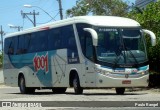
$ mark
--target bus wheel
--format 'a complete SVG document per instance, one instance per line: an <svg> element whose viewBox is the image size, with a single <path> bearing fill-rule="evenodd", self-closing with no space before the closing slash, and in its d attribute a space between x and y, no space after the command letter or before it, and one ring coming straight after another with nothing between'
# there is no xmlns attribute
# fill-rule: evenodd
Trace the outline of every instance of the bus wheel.
<svg viewBox="0 0 160 110"><path fill-rule="evenodd" d="M30 94L35 92L35 88L27 88L25 83L25 79L24 76L21 76L19 79L19 84L20 92L23 94Z"/></svg>
<svg viewBox="0 0 160 110"><path fill-rule="evenodd" d="M73 85L75 93L76 94L82 94L83 93L83 89L84 88L80 87L80 82L78 76L79 75L75 75L74 79L73 80Z"/></svg>
<svg viewBox="0 0 160 110"><path fill-rule="evenodd" d="M116 93L119 95L123 95L125 91L125 88L116 88Z"/></svg>
<svg viewBox="0 0 160 110"><path fill-rule="evenodd" d="M52 88L53 93L61 94L65 93L65 92L67 88L65 87L56 87Z"/></svg>

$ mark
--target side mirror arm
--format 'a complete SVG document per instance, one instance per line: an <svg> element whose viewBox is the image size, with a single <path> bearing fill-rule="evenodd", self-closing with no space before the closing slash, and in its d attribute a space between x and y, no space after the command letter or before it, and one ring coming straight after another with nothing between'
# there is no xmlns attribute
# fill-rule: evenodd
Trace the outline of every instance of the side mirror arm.
<svg viewBox="0 0 160 110"><path fill-rule="evenodd" d="M150 35L151 39L151 43L153 47L154 46L156 45L156 38L155 34L151 31L149 30L143 29L143 32L149 35Z"/></svg>
<svg viewBox="0 0 160 110"><path fill-rule="evenodd" d="M91 34L93 42L93 45L96 46L98 45L98 37L97 33L94 29L90 28L85 28L82 30L89 32Z"/></svg>

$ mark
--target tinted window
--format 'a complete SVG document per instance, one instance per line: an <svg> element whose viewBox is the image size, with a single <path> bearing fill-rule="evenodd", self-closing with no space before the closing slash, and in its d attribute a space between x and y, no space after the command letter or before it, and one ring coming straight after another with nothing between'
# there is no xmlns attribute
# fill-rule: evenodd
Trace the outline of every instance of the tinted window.
<svg viewBox="0 0 160 110"><path fill-rule="evenodd" d="M28 52L28 49L30 44L30 40L31 34L24 34L26 35L22 35L18 36L18 45L17 54L24 54Z"/></svg>
<svg viewBox="0 0 160 110"><path fill-rule="evenodd" d="M38 50L37 45L38 41L35 40L37 40L36 37L36 33L32 33L31 35L29 48L28 51L29 52L33 52Z"/></svg>
<svg viewBox="0 0 160 110"><path fill-rule="evenodd" d="M37 40L36 38L37 42L37 45L38 51L47 51L48 45L47 47L48 39L48 32L46 31L42 31L37 33L37 38L36 36Z"/></svg>
<svg viewBox="0 0 160 110"><path fill-rule="evenodd" d="M46 46L47 42L47 40L48 34L47 36L47 31L40 31L42 32L38 32L32 33L30 39L26 39L26 45L28 41L29 47L28 51L31 52L35 52L46 51L47 49L47 44Z"/></svg>
<svg viewBox="0 0 160 110"><path fill-rule="evenodd" d="M53 28L55 29L51 29L49 33L48 40L48 49L51 50L60 49L62 45L61 31L61 28Z"/></svg>
<svg viewBox="0 0 160 110"><path fill-rule="evenodd" d="M28 52L29 46L30 46L31 34L27 34L23 36L26 37L24 39L24 43L23 41L24 45L24 53Z"/></svg>
<svg viewBox="0 0 160 110"><path fill-rule="evenodd" d="M71 24L70 26L66 26L62 28L62 33L63 39L62 37L63 42L62 40L63 44L63 47L61 48L66 48L72 50L76 50L77 49L76 46L76 42L74 34L73 26Z"/></svg>
<svg viewBox="0 0 160 110"><path fill-rule="evenodd" d="M73 26L71 25L67 26L52 29L43 31L37 32L21 35L7 39L5 45L5 50L6 54L9 50L10 47L11 49L10 54L22 54L36 52L51 50L61 49L65 48L69 50L76 51L76 53L78 53L77 50L76 42L74 34Z"/></svg>
<svg viewBox="0 0 160 110"><path fill-rule="evenodd" d="M85 36L86 34L85 40L86 38L86 43L85 46L86 44L85 49L85 56L91 60L93 60L93 48L92 37L90 33L86 32Z"/></svg>
<svg viewBox="0 0 160 110"><path fill-rule="evenodd" d="M25 38L24 35L20 35L22 36L18 36L18 48L16 54L23 54L24 52L24 46L25 46L24 42Z"/></svg>
<svg viewBox="0 0 160 110"><path fill-rule="evenodd" d="M4 50L6 54L10 54L11 55L16 54L18 43L18 37L12 37L10 38L6 38L5 41L5 48L4 49L6 50Z"/></svg>
<svg viewBox="0 0 160 110"><path fill-rule="evenodd" d="M9 49L9 54L16 54L17 53L18 43L18 37L16 36L17 37L12 37L11 39L11 43Z"/></svg>
<svg viewBox="0 0 160 110"><path fill-rule="evenodd" d="M7 54L9 54L9 49L11 45L11 40L13 39L9 38L6 38L5 41L4 48L4 52ZM13 53L13 52L12 51L12 53Z"/></svg>
<svg viewBox="0 0 160 110"><path fill-rule="evenodd" d="M86 47L85 44L86 46L85 41L86 39L85 38L86 34L85 36L86 32L82 29L86 28L90 28L91 26L88 24L76 24L78 35L79 37L82 50L82 51L84 54L84 56L86 51L85 50Z"/></svg>

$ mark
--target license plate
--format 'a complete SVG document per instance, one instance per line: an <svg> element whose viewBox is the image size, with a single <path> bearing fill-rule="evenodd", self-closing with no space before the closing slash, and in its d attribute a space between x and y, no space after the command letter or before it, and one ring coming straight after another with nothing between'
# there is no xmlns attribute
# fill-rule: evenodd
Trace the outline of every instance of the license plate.
<svg viewBox="0 0 160 110"><path fill-rule="evenodd" d="M131 84L131 80L124 80L123 79L122 84Z"/></svg>

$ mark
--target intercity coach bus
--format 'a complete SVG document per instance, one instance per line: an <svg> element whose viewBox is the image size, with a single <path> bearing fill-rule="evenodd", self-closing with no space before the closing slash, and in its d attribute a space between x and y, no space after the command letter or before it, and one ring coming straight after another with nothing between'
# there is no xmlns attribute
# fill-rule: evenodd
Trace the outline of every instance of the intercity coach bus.
<svg viewBox="0 0 160 110"><path fill-rule="evenodd" d="M109 16L81 16L79 17L75 17L46 24L32 28L19 32L13 33L6 36L4 42L4 80L6 85L13 86L19 86L21 93L25 94L30 93L34 93L36 89L51 89L55 93L64 93L68 87L73 87L76 94L82 94L84 89L91 88L115 88L117 94L124 94L125 88L136 87L145 87L148 85L149 73L149 67L147 55L146 50L146 46L144 34L150 35L152 47L156 44L156 38L154 33L148 30L142 29L139 23L133 20L128 18Z"/></svg>

